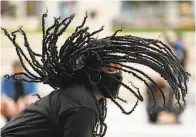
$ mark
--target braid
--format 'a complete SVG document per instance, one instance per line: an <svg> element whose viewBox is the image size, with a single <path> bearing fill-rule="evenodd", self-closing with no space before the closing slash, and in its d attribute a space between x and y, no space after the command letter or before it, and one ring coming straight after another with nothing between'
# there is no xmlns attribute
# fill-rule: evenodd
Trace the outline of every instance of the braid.
<svg viewBox="0 0 196 137"><path fill-rule="evenodd" d="M131 110L127 112L126 112L122 106L115 100L106 86L102 83L101 83L105 89L110 95L111 99L121 110L124 114L128 115L132 113L138 104L138 99L136 102L133 108L131 109L133 110Z"/></svg>

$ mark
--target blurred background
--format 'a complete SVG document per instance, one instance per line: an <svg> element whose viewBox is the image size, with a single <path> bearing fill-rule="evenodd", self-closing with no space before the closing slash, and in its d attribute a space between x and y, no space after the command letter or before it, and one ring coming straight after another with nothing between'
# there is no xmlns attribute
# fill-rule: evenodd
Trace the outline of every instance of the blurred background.
<svg viewBox="0 0 196 137"><path fill-rule="evenodd" d="M185 70L192 74L188 83L187 105L183 112L177 112L175 108L174 101L170 95L171 91L165 82L154 72L149 68L139 65L137 67L144 70L148 74L158 83L168 96L168 104L171 109L169 113L164 111L161 107L157 105L152 113L148 111L151 105L152 101L144 84L140 82L124 73L124 81L131 81L139 87L142 93L145 98L145 102L139 104L133 114L126 116L122 114L118 107L109 102L108 105L108 115L106 120L109 128L106 137L156 137L195 137L194 133L196 128L195 121L195 93L196 81L195 76L196 64L195 55L196 57L195 42L195 1L119 1L113 0L75 1L71 0L67 1L60 1L58 0L54 1L1 1L1 26L5 28L10 32L16 30L21 26L26 31L30 45L34 51L41 53L41 43L42 39L41 28L41 18L48 8L48 16L46 20L46 27L52 25L55 17L60 17L62 19L72 14L76 14L75 18L59 42L62 42L69 36L76 26L80 25L87 10L89 17L86 25L90 27L90 31L98 29L104 24L104 31L100 33L97 37L104 37L113 33L114 31L123 27L123 31L118 35L131 35L162 40L165 43L171 48L178 58ZM30 96L39 92L41 97L45 96L50 93L53 89L47 85L39 84L31 84L10 82L6 85L1 78L1 119L0 117L1 128L11 118L15 116L20 111L26 107L30 102L36 100ZM20 63L18 63L15 48L1 30L1 74L2 78L6 74L11 74L22 70ZM129 104L122 104L126 107L130 109L136 101L126 89L121 88L120 96L127 100ZM8 88L13 84L16 88L11 91L16 92L20 91L20 86L26 87L23 92L23 97L21 98L18 92L17 97L8 92ZM18 44L24 44L22 36L18 36ZM159 91L153 89L157 94L157 100L159 100ZM5 106L10 106L9 108Z"/></svg>

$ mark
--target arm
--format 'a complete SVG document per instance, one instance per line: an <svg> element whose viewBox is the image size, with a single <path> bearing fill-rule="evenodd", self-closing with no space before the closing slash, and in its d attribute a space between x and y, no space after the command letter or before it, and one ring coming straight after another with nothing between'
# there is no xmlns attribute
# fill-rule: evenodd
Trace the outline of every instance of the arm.
<svg viewBox="0 0 196 137"><path fill-rule="evenodd" d="M1 101L3 104L7 104L9 107L9 102L14 102L14 101L10 96L10 92L9 87L12 85L8 82L10 81L4 81L6 80L2 79L1 88Z"/></svg>
<svg viewBox="0 0 196 137"><path fill-rule="evenodd" d="M2 115L4 115L6 117L12 117L16 115L17 109L15 101L10 97L7 95L9 95L8 91L10 90L7 89L10 84L8 84L8 80L6 84L6 82L3 78L2 80L1 87L1 111Z"/></svg>
<svg viewBox="0 0 196 137"><path fill-rule="evenodd" d="M95 111L88 108L77 108L70 111L69 115L63 115L61 118L62 120L66 118L68 119L64 120L63 127L64 131L64 136L62 137L68 137L72 136L77 137L92 137L93 135L94 128L96 123L96 113Z"/></svg>
<svg viewBox="0 0 196 137"><path fill-rule="evenodd" d="M5 96L6 95L7 96L6 90L7 92L6 85L5 81L2 77L1 82L2 80L1 85L1 96Z"/></svg>

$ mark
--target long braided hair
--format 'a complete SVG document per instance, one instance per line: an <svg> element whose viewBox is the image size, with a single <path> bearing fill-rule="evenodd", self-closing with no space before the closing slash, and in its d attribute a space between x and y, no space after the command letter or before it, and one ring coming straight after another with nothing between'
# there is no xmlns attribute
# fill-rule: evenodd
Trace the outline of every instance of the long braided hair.
<svg viewBox="0 0 196 137"><path fill-rule="evenodd" d="M94 35L102 31L103 27L91 33L87 30L90 28L84 26L88 16L86 15L81 25L79 25L71 35L64 42L62 46L58 50L57 43L59 38L67 28L75 16L72 15L62 20L59 18L54 18L54 24L46 29L45 26L45 20L48 11L42 15L42 31L43 35L42 44L42 53L36 53L32 50L28 41L26 33L21 28L9 34L5 28L2 29L7 37L8 37L15 47L18 56L25 72L18 73L11 75L6 75L7 79L11 78L28 82L42 82L56 89L60 88L63 84L68 83L76 76L81 73L88 77L89 81L96 84L100 82L101 76L109 74L100 71L100 67L107 67L119 70L132 75L141 81L150 89L154 102L153 108L156 102L153 91L147 82L147 79L155 85L161 92L164 102L163 104L166 108L164 94L160 87L144 72L134 67L125 64L128 63L134 63L144 65L152 69L161 75L168 83L172 89L172 92L175 97L180 108L183 108L180 102L181 98L184 102L184 105L186 105L185 97L187 93L187 82L190 74L184 71L177 58L167 46L159 40L143 38L129 35L123 36L116 36L118 32L122 31L122 29L117 31L111 36L99 39L94 37ZM134 106L130 111L126 111L117 101L118 99L124 101L121 97L113 98L111 94L111 100L121 109L124 114L131 114L136 107L139 101L143 101L143 97L141 94L139 89L131 83L132 87L112 77L110 78L118 81L120 85L124 87L137 98L136 104ZM107 112L107 103L105 98L100 101L99 123L95 128L95 135L101 137L105 135L107 127L104 122ZM29 56L26 55L23 50L16 41L16 33L22 34L24 41L24 45L28 52ZM35 73L30 72L24 62L31 66ZM101 83L105 87L106 91L110 92L105 84ZM116 64L121 66L120 68L109 64ZM21 79L18 79L17 75L23 75L26 77L18 77Z"/></svg>

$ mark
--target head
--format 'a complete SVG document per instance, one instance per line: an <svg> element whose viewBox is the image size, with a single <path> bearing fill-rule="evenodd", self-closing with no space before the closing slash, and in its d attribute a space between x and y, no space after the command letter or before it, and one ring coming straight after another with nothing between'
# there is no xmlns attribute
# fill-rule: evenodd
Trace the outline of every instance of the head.
<svg viewBox="0 0 196 137"><path fill-rule="evenodd" d="M20 62L21 61L15 61L12 66L13 72L14 73L18 73L23 72L23 68Z"/></svg>
<svg viewBox="0 0 196 137"><path fill-rule="evenodd" d="M122 80L122 72L121 70L109 67L102 67L100 68L101 76L101 80L96 84L97 88L102 94L105 98L109 98L110 99L114 98L115 99L118 95L120 87ZM120 65L116 64L109 64L109 66L118 67L116 68L121 68ZM108 92L109 91L111 92Z"/></svg>
<svg viewBox="0 0 196 137"><path fill-rule="evenodd" d="M132 82L131 85L122 82L122 72L133 76L145 84L150 89L153 97L153 92L147 81L148 80L154 84L161 91L165 107L165 101L164 94L156 82L152 80L150 76L145 72L132 65L127 64L140 64L149 67L160 74L169 84L177 100L184 99L187 92L187 87L186 83L189 75L180 64L176 57L165 44L158 40L142 38L129 35L123 36L116 36L118 32L123 30L118 30L111 36L99 39L93 37L98 33L102 31L103 27L96 31L89 33L88 27L84 27L86 20L88 16L86 15L81 25L76 28L72 35L67 38L58 51L57 43L59 38L70 24L74 16L73 15L62 20L55 18L52 26L46 29L45 26L45 19L47 16L47 11L42 17L42 26L43 38L42 53L35 53L31 48L26 46L30 56L28 58L16 41L16 33L21 33L24 37L25 45L29 45L26 34L20 27L20 29L9 34L6 29L2 28L5 33L17 49L20 49L17 52L21 62L25 59L30 66L31 66L35 73L30 72L23 63L25 71L25 76L29 79L23 79L28 82L42 82L49 85L54 88L59 88L63 85L72 84L75 82L87 81L89 83L93 83L99 91L105 98L102 100L104 104L99 114L100 130L96 130L96 135L104 136L106 131L106 125L104 122L106 115L106 98L108 98L120 108L123 113L128 115L132 113L139 101L144 101L139 89ZM135 106L130 111L126 111L118 101L119 98L118 93L120 85L127 89L130 94L134 96L137 100ZM15 75L22 75L16 73L10 77L16 78ZM77 81L72 80L77 78ZM180 102L177 103L181 106Z"/></svg>
<svg viewBox="0 0 196 137"><path fill-rule="evenodd" d="M96 93L96 94L97 99L106 98L110 98L108 99L115 98L118 96L118 95L120 87L120 83L118 82L122 82L122 71L117 69L106 67L101 67L99 68L100 72L100 77L101 77L99 81L95 83L91 83ZM120 66L116 64L109 64L107 65L112 66L116 67L115 66L120 68ZM109 91L111 92L108 92Z"/></svg>
<svg viewBox="0 0 196 137"><path fill-rule="evenodd" d="M182 49L183 47L183 38L181 33L178 33L177 36L177 38L173 45L172 45L174 50L176 51Z"/></svg>
<svg viewBox="0 0 196 137"><path fill-rule="evenodd" d="M90 13L90 17L91 19L95 19L97 16L97 11L96 10L92 10Z"/></svg>

